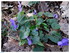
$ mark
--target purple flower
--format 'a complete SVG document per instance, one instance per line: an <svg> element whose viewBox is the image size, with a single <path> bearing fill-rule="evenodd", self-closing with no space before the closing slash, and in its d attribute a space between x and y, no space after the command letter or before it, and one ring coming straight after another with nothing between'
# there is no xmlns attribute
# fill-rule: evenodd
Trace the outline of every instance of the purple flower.
<svg viewBox="0 0 70 53"><path fill-rule="evenodd" d="M62 39L62 42L64 43L70 41L66 38Z"/></svg>
<svg viewBox="0 0 70 53"><path fill-rule="evenodd" d="M17 26L14 20L12 19L10 19L11 25L12 27L13 25L13 29L16 30L17 28Z"/></svg>
<svg viewBox="0 0 70 53"><path fill-rule="evenodd" d="M38 28L36 28L36 31L38 31Z"/></svg>
<svg viewBox="0 0 70 53"><path fill-rule="evenodd" d="M33 13L35 16L37 13L37 11L35 9Z"/></svg>
<svg viewBox="0 0 70 53"><path fill-rule="evenodd" d="M58 15L56 14L52 15L55 17L53 18L58 18Z"/></svg>
<svg viewBox="0 0 70 53"><path fill-rule="evenodd" d="M32 43L32 41L28 38L30 37L27 37L28 45L31 45Z"/></svg>
<svg viewBox="0 0 70 53"><path fill-rule="evenodd" d="M67 38L63 38L62 40L57 43L58 45L62 47L63 46L69 45L68 44L69 40Z"/></svg>
<svg viewBox="0 0 70 53"><path fill-rule="evenodd" d="M22 10L22 6L19 0L18 3L19 4L18 7L19 12L23 11Z"/></svg>

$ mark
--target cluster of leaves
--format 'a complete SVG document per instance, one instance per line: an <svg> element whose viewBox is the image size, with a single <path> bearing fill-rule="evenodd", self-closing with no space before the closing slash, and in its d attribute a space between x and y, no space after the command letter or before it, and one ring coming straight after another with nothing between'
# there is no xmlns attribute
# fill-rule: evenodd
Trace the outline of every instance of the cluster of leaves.
<svg viewBox="0 0 70 53"><path fill-rule="evenodd" d="M43 42L45 43L49 42L48 41L49 38L52 42L56 43L61 40L62 37L61 36L60 32L56 31L54 31L60 29L60 27L56 19L53 19L53 14L49 12L40 12L35 15L34 15L30 17L26 16L26 13L25 15L24 11L20 12L19 12L17 16L18 25L17 23L18 26L17 31L19 31L19 34L18 32L20 39L19 45L20 43L20 45L27 44L27 39L25 38L29 37L30 37L30 38L32 42L32 44L38 45L39 46L44 47ZM52 17L52 19L44 19L42 18L43 14L45 17ZM40 47L34 48L34 51L38 48L40 49ZM52 30L53 31L50 30L51 28ZM42 47L41 49L43 50ZM39 51L40 51L41 50L39 50Z"/></svg>
<svg viewBox="0 0 70 53"><path fill-rule="evenodd" d="M41 1L32 1L30 2L29 3L30 7L31 6L36 4L40 2Z"/></svg>

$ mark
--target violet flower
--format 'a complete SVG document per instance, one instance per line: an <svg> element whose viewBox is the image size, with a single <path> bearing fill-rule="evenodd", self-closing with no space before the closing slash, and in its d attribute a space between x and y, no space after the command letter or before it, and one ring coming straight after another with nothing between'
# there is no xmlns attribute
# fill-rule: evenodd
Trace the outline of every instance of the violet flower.
<svg viewBox="0 0 70 53"><path fill-rule="evenodd" d="M36 31L38 31L38 28L36 28Z"/></svg>
<svg viewBox="0 0 70 53"><path fill-rule="evenodd" d="M32 41L28 38L30 37L27 37L28 45L31 45L32 43Z"/></svg>
<svg viewBox="0 0 70 53"><path fill-rule="evenodd" d="M18 7L19 12L23 11L22 10L22 6L19 0L18 3L19 4Z"/></svg>
<svg viewBox="0 0 70 53"><path fill-rule="evenodd" d="M11 25L12 27L13 25L13 29L16 30L17 28L17 26L14 20L12 19L10 19Z"/></svg>
<svg viewBox="0 0 70 53"><path fill-rule="evenodd" d="M68 44L69 40L67 38L63 38L62 40L57 43L58 45L62 47L63 46L69 45Z"/></svg>
<svg viewBox="0 0 70 53"><path fill-rule="evenodd" d="M37 11L35 9L33 13L35 16L37 13Z"/></svg>
<svg viewBox="0 0 70 53"><path fill-rule="evenodd" d="M55 17L53 18L58 18L58 15L56 14L52 15Z"/></svg>

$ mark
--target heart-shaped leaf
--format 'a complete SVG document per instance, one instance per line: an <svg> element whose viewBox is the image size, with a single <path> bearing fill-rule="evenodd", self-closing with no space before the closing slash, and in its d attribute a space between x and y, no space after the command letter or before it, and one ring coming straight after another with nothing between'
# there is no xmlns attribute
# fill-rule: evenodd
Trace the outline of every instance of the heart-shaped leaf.
<svg viewBox="0 0 70 53"><path fill-rule="evenodd" d="M54 17L52 13L49 12L45 12L44 15L48 17Z"/></svg>
<svg viewBox="0 0 70 53"><path fill-rule="evenodd" d="M31 29L27 28L26 31L21 31L20 34L20 38L23 39L27 38L29 36L30 30Z"/></svg>
<svg viewBox="0 0 70 53"><path fill-rule="evenodd" d="M56 23L52 23L51 26L53 29L60 29L60 25Z"/></svg>
<svg viewBox="0 0 70 53"><path fill-rule="evenodd" d="M38 15L40 18L42 16L44 12L39 12Z"/></svg>
<svg viewBox="0 0 70 53"><path fill-rule="evenodd" d="M36 25L40 25L44 20L42 18L38 18L36 21Z"/></svg>
<svg viewBox="0 0 70 53"><path fill-rule="evenodd" d="M39 46L44 46L43 43L39 42L38 43Z"/></svg>
<svg viewBox="0 0 70 53"><path fill-rule="evenodd" d="M47 19L46 21L48 25L51 25L53 23L57 23L57 20L55 19Z"/></svg>
<svg viewBox="0 0 70 53"><path fill-rule="evenodd" d="M33 34L31 35L38 36L38 31L35 30L37 29L33 29L31 33Z"/></svg>
<svg viewBox="0 0 70 53"><path fill-rule="evenodd" d="M42 47L38 45L37 44L35 48L33 48L33 51L37 52L41 52L42 51L43 52L44 51L44 47Z"/></svg>
<svg viewBox="0 0 70 53"><path fill-rule="evenodd" d="M25 38L23 41L22 39L19 43L19 46L24 45L26 42Z"/></svg>
<svg viewBox="0 0 70 53"><path fill-rule="evenodd" d="M32 38L33 44L38 44L39 41L40 43L40 37L39 36L35 36Z"/></svg>
<svg viewBox="0 0 70 53"><path fill-rule="evenodd" d="M61 34L55 31L53 31L49 33L51 34L47 37L53 42L56 43L62 39Z"/></svg>

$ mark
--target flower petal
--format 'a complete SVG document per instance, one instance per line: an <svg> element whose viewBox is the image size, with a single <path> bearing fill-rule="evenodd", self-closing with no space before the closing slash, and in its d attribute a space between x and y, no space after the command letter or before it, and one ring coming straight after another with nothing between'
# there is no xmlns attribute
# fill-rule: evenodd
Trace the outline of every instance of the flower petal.
<svg viewBox="0 0 70 53"><path fill-rule="evenodd" d="M62 42L64 43L70 41L66 38L62 39Z"/></svg>
<svg viewBox="0 0 70 53"><path fill-rule="evenodd" d="M28 44L29 45L33 44L32 43L32 42L27 36Z"/></svg>
<svg viewBox="0 0 70 53"><path fill-rule="evenodd" d="M10 19L11 25L11 27L12 25L15 30L17 29L17 26L14 20L12 19Z"/></svg>
<svg viewBox="0 0 70 53"><path fill-rule="evenodd" d="M37 11L35 9L33 13L35 16L37 13Z"/></svg>
<svg viewBox="0 0 70 53"><path fill-rule="evenodd" d="M19 0L18 3L19 4L18 7L19 12L23 11L22 10L22 6Z"/></svg>
<svg viewBox="0 0 70 53"><path fill-rule="evenodd" d="M36 28L36 31L38 31L38 28Z"/></svg>
<svg viewBox="0 0 70 53"><path fill-rule="evenodd" d="M58 18L58 15L56 14L52 15L55 17L53 18Z"/></svg>
<svg viewBox="0 0 70 53"><path fill-rule="evenodd" d="M70 44L66 43L68 42L64 43L63 42L62 46L66 46Z"/></svg>
<svg viewBox="0 0 70 53"><path fill-rule="evenodd" d="M62 46L66 46L69 45L68 41L70 41L66 38L64 38L56 44L58 44L58 45L62 47Z"/></svg>
<svg viewBox="0 0 70 53"><path fill-rule="evenodd" d="M60 40L57 44L59 45L59 46L63 44Z"/></svg>

